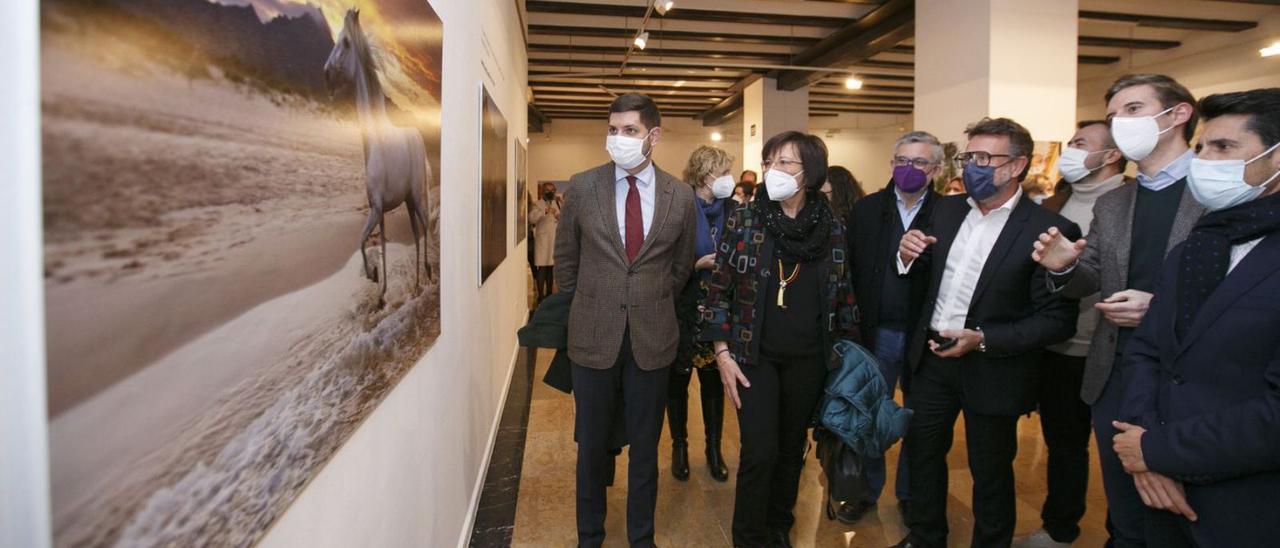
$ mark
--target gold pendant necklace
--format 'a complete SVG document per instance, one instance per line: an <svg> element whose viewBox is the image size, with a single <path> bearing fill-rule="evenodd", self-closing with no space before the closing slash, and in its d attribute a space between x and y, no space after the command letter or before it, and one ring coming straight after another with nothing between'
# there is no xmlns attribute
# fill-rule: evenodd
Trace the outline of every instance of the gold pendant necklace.
<svg viewBox="0 0 1280 548"><path fill-rule="evenodd" d="M785 304L785 291L789 283L794 282L801 268L801 264L797 263L792 273L788 276L784 276L784 269L782 261L779 258L778 263L779 287L776 305L784 310L788 307Z"/></svg>

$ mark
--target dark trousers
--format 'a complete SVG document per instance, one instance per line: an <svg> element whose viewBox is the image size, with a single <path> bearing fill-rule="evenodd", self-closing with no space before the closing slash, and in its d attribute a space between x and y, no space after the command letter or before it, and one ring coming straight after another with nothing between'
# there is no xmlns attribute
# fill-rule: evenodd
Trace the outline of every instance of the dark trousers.
<svg viewBox="0 0 1280 548"><path fill-rule="evenodd" d="M964 405L960 360L939 358L926 350L919 366L912 374L911 390L907 397L907 407L914 410L907 438L908 457L911 469L911 487L910 539L916 546L944 548L948 531L946 512L948 493L948 468L946 458L952 444L954 424ZM974 526L972 547L1008 547L1012 540L1016 519L1013 461L1017 453L1016 416L996 416L975 414L966 411L964 415L969 467L973 478L973 499Z"/></svg>
<svg viewBox="0 0 1280 548"><path fill-rule="evenodd" d="M700 397L703 415L704 431L708 446L719 442L721 437L724 409L724 389L717 370L713 368L695 368L687 373L672 372L670 376L667 410L668 414L668 423L672 439L678 442L688 442L687 424L689 396L688 389L695 370L699 380Z"/></svg>
<svg viewBox="0 0 1280 548"><path fill-rule="evenodd" d="M554 293L554 266L536 266L534 274L535 278L535 286L538 303L547 297Z"/></svg>
<svg viewBox="0 0 1280 548"><path fill-rule="evenodd" d="M1090 408L1079 396L1086 359L1049 351L1044 353L1041 365L1041 382L1039 398L1040 421L1043 435L1048 451L1047 479L1047 494L1041 513L1044 528L1055 541L1071 544L1080 534L1079 522L1085 512L1085 502L1089 473L1088 445L1092 426Z"/></svg>
<svg viewBox="0 0 1280 548"><path fill-rule="evenodd" d="M1164 548L1196 548L1198 544L1191 534L1189 521L1181 516L1167 511L1147 507L1148 512L1146 516L1145 527L1145 540L1148 546ZM1276 539L1256 539L1260 543L1275 542Z"/></svg>
<svg viewBox="0 0 1280 548"><path fill-rule="evenodd" d="M1110 538L1107 545L1113 548L1137 548L1146 546L1145 537L1148 509L1137 492L1132 476L1127 473L1114 450L1112 437L1117 433L1110 422L1117 420L1123 396L1123 379L1119 367L1113 367L1109 380L1091 410L1102 479L1108 507L1106 525ZM1120 363L1120 357L1116 356L1116 365Z"/></svg>
<svg viewBox="0 0 1280 548"><path fill-rule="evenodd" d="M881 328L876 330L875 356L879 362L881 371L891 396L895 386L901 376L903 365L906 338L906 334L902 331ZM875 503L879 497L887 480L885 457L881 457L867 460L867 476L870 487L875 498L869 502ZM909 467L905 446L900 449L896 474L895 494L898 501L909 501Z"/></svg>
<svg viewBox="0 0 1280 548"><path fill-rule="evenodd" d="M605 520L607 511L606 482L613 459L609 453L615 411L623 410L629 458L627 513L628 540L633 547L648 547L653 545L658 473L657 449L663 423L663 413L666 402L669 367L653 371L640 370L633 355L628 331L624 336L621 351L613 367L603 370L591 369L574 364L572 368L575 408L575 425L578 444L577 477L577 522L580 547L601 547L605 537Z"/></svg>
<svg viewBox="0 0 1280 548"><path fill-rule="evenodd" d="M750 388L738 387L742 405L738 412L741 444L732 529L733 545L755 548L768 545L770 533L789 532L795 521L792 511L797 498L809 427L826 381L827 369L823 357L777 359L761 356L756 364L744 366L744 373L750 383Z"/></svg>

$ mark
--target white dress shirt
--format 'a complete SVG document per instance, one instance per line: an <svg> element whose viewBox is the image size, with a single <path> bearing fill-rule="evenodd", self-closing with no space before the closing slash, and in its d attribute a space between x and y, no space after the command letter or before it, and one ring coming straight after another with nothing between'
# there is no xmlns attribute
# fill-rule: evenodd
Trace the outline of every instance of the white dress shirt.
<svg viewBox="0 0 1280 548"><path fill-rule="evenodd" d="M1250 252L1261 242L1263 238L1259 238L1244 243L1232 246L1230 254L1228 273L1230 273L1245 257Z"/></svg>
<svg viewBox="0 0 1280 548"><path fill-rule="evenodd" d="M947 330L961 330L965 328L968 313L979 278L994 245L1023 193L1020 187L1011 198L995 209L984 215L972 198L967 199L971 208L964 220L949 251L929 329L940 332ZM904 274L911 268L910 264L903 265L899 256L897 260L900 273Z"/></svg>
<svg viewBox="0 0 1280 548"><path fill-rule="evenodd" d="M636 185L640 195L640 201L643 223L643 234L646 239L652 223L655 205L656 189L654 164L650 161L644 170L634 175L637 180ZM630 186L627 178L629 174L623 169L615 165L615 198L618 224L622 241L625 247L626 239L626 201Z"/></svg>

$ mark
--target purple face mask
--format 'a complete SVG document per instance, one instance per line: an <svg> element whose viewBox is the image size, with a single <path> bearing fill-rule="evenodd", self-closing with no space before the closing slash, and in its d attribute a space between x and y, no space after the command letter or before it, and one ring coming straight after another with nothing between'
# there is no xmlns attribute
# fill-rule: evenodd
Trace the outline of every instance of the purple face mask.
<svg viewBox="0 0 1280 548"><path fill-rule="evenodd" d="M909 164L894 167L892 178L898 189L905 193L910 194L917 192L926 186L928 182L928 177L925 172Z"/></svg>

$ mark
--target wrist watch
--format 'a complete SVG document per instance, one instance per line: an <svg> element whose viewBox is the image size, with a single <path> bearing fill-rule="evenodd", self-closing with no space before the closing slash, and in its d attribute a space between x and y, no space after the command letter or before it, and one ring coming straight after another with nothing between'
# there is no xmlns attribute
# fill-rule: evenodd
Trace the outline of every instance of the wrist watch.
<svg viewBox="0 0 1280 548"><path fill-rule="evenodd" d="M979 334L980 340L976 349L978 352L987 353L987 347L985 343L985 334L980 327L975 327L975 331Z"/></svg>

